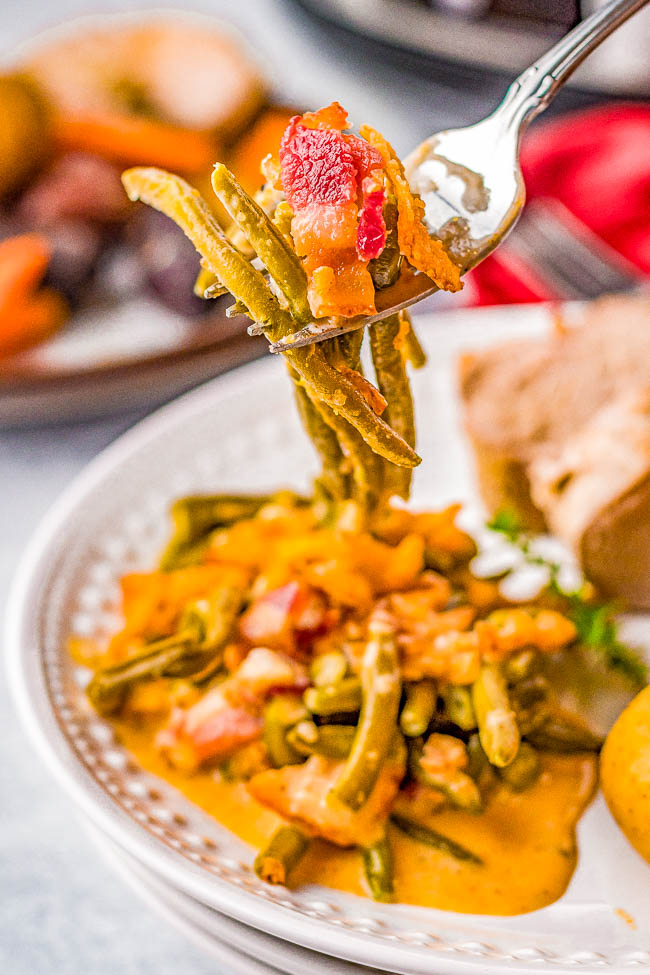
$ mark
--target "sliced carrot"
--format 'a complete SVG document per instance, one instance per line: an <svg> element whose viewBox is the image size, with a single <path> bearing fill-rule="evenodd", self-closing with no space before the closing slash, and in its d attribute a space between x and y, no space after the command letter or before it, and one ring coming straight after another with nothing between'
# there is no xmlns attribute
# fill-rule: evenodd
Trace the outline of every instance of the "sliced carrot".
<svg viewBox="0 0 650 975"><path fill-rule="evenodd" d="M152 165L188 174L200 172L209 168L218 157L218 149L212 136L200 131L183 128L151 119L117 113L97 115L60 116L54 122L54 134L56 142L61 149L84 151L99 155L106 159L126 165Z"/></svg>
<svg viewBox="0 0 650 975"><path fill-rule="evenodd" d="M280 109L266 110L236 143L229 157L226 161L228 166L248 193L254 193L265 180L261 172L261 162L270 153L276 153L282 136L293 114L290 109Z"/></svg>
<svg viewBox="0 0 650 975"><path fill-rule="evenodd" d="M67 307L63 298L51 289L35 292L46 270L50 257L50 246L45 238L37 234L24 234L0 242L0 355L10 354L43 340L59 328L67 318Z"/></svg>
<svg viewBox="0 0 650 975"><path fill-rule="evenodd" d="M17 307L14 314L6 317L0 312L0 355L15 353L44 340L61 328L68 316L68 308L64 298L52 289L45 289L37 294L34 298Z"/></svg>
<svg viewBox="0 0 650 975"><path fill-rule="evenodd" d="M0 242L0 311L37 287L45 272L50 259L51 251L49 243L45 237L35 233L10 237Z"/></svg>

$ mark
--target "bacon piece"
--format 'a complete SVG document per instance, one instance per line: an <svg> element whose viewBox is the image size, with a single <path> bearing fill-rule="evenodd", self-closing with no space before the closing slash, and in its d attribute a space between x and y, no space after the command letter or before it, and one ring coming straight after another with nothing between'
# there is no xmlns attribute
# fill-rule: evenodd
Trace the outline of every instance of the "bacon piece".
<svg viewBox="0 0 650 975"><path fill-rule="evenodd" d="M383 208L386 196L383 186L373 177L368 177L363 180L363 205L357 230L356 249L360 258L367 261L379 257L383 250L386 242L386 226L383 215Z"/></svg>
<svg viewBox="0 0 650 975"><path fill-rule="evenodd" d="M156 747L164 753L171 764L188 772L193 771L205 762L225 758L244 745L259 738L263 729L263 721L260 715L265 699L272 693L290 690L303 691L309 683L305 668L293 659L261 646L251 650L231 677L209 691L188 709L175 708L172 712L168 725L156 735Z"/></svg>
<svg viewBox="0 0 650 975"><path fill-rule="evenodd" d="M345 138L352 155L360 184L376 170L383 170L384 166L384 160L380 152L366 141L353 135L347 134Z"/></svg>
<svg viewBox="0 0 650 975"><path fill-rule="evenodd" d="M306 670L300 663L286 655L263 647L257 647L251 650L232 676L221 685L223 695L232 706L246 702L253 707L258 707L270 693L285 691L302 691L308 686L309 682Z"/></svg>
<svg viewBox="0 0 650 975"><path fill-rule="evenodd" d="M280 648L290 652L322 632L327 618L327 607L322 596L309 586L293 581L285 585L266 593L252 604L240 620L240 631L245 638L254 644Z"/></svg>
<svg viewBox="0 0 650 975"><path fill-rule="evenodd" d="M431 278L439 288L451 291L461 290L460 271L448 255L441 242L430 236L424 223L424 203L411 192L403 167L390 144L379 132L368 126L362 126L361 135L380 152L397 201L398 213L398 239L400 250L412 266L421 271Z"/></svg>
<svg viewBox="0 0 650 975"><path fill-rule="evenodd" d="M281 181L287 199L294 211L291 230L297 253L304 258L304 265L308 280L308 301L314 317L340 316L347 317L375 312L374 286L366 263L381 253L385 244L386 233L382 210L384 201L383 180L379 178L384 164L381 153L362 139L342 132L348 126L347 115L339 103L335 102L320 111L293 117L283 136L280 147ZM363 198L363 208L359 224L358 199Z"/></svg>
<svg viewBox="0 0 650 975"><path fill-rule="evenodd" d="M345 251L321 253L321 263L314 267L316 259L312 258L304 265L309 281L308 298L311 310L315 317L339 316L348 317L375 313L374 285L366 263L359 258L354 248Z"/></svg>
<svg viewBox="0 0 650 975"><path fill-rule="evenodd" d="M206 761L225 758L240 747L260 737L263 729L263 720L244 708L231 706L225 698L222 685L210 691L193 706L185 710L178 708L173 710L168 726L159 732L155 740L156 747L165 754L170 764L189 773L194 771Z"/></svg>
<svg viewBox="0 0 650 975"><path fill-rule="evenodd" d="M360 840L370 845L382 837L389 812L398 790L404 771L403 763L395 758L384 763L376 784L367 802L356 812L341 803L330 803L328 795L341 767L340 763L317 756L311 756L306 763L260 772L248 781L248 789L257 801L300 825L309 833L320 836L340 846L357 846Z"/></svg>
<svg viewBox="0 0 650 975"><path fill-rule="evenodd" d="M355 201L357 192L357 178L354 157L344 137L337 131L330 129L312 129L301 125L299 117L294 117L288 127L280 145L281 179L287 200L295 211L313 203L328 203L337 204Z"/></svg>
<svg viewBox="0 0 650 975"><path fill-rule="evenodd" d="M299 210L292 219L291 232L297 255L305 257L320 252L336 249L352 249L356 247L357 231L357 208L355 203L339 204L324 204L313 203Z"/></svg>
<svg viewBox="0 0 650 975"><path fill-rule="evenodd" d="M307 112L302 117L302 124L309 128L326 129L330 129L342 131L350 127L346 110L342 107L338 101L334 101L329 105L315 112Z"/></svg>

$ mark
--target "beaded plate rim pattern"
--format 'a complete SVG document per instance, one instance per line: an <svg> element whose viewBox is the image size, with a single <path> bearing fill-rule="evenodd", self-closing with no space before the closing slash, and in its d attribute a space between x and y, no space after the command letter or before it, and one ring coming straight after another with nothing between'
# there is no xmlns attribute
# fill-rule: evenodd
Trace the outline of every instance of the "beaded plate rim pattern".
<svg viewBox="0 0 650 975"><path fill-rule="evenodd" d="M510 918L494 918L399 905L383 905L314 885L295 891L263 885L251 870L253 851L164 782L139 768L115 740L111 727L89 709L83 691L84 676L65 652L70 633L99 637L117 627L118 577L126 571L151 566L166 532L165 510L172 497L190 490L262 490L288 483L303 489L311 455L289 406L290 393L278 361L269 359L241 368L186 395L140 423L96 458L65 492L38 529L22 560L8 604L6 636L10 681L22 719L46 764L96 827L166 881L213 908L262 931L332 956L409 975L456 975L493 971L598 972L625 969L650 971L650 937L628 934L610 904L575 895L573 880L565 897L543 910ZM414 494L431 503L451 500L432 496L434 464L425 461L444 448L450 469L459 468L457 481L450 486L453 498L469 475L459 436L450 365L459 349L523 334L538 334L548 323L544 310L514 308L448 313L436 324L419 321L431 364L414 381L420 417L434 410L439 422L425 428L421 485ZM640 870L641 859L623 844L615 853L633 871ZM621 842L613 823L605 842ZM283 425L272 422L274 411L282 412Z"/></svg>

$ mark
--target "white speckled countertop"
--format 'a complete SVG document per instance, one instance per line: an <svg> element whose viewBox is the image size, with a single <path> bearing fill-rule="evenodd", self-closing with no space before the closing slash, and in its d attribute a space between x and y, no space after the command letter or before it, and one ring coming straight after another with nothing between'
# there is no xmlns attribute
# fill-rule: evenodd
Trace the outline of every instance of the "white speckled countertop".
<svg viewBox="0 0 650 975"><path fill-rule="evenodd" d="M144 905L104 863L75 816L70 804L32 751L19 728L2 679L0 689L0 971L7 975L212 975L224 970ZM196 4L179 1L174 6L216 13L238 24L262 54L278 92L290 102L318 105L339 97L356 121L369 120L388 133L399 150L405 150L436 129L478 119L498 98L502 83L492 80L468 95L419 76L402 75L394 66L378 63L359 50L355 39L325 30L287 0L197 0ZM136 418L132 417L83 425L0 433L0 606L3 601L25 542L52 501L86 463ZM75 15L133 9L129 0L2 0L0 7L0 53L9 55L16 44L36 31Z"/></svg>

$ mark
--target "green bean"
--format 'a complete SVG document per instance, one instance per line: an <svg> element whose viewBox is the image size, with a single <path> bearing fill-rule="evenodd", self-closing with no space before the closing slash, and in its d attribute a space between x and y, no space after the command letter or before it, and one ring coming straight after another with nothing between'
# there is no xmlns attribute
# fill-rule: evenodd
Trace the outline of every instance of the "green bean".
<svg viewBox="0 0 650 975"><path fill-rule="evenodd" d="M223 669L223 650L230 639L238 617L244 606L246 600L244 592L238 586L222 585L208 596L194 601L182 615L180 623L181 630L194 626L200 635L201 650L210 651L215 655L205 668L192 676L191 682L198 686L204 685Z"/></svg>
<svg viewBox="0 0 650 975"><path fill-rule="evenodd" d="M365 804L375 785L395 734L401 689L397 642L394 629L382 620L377 619L370 622L368 643L364 655L362 673L363 703L352 750L331 789L329 795L330 800L340 802L357 811Z"/></svg>
<svg viewBox="0 0 650 975"><path fill-rule="evenodd" d="M257 876L264 881L273 884L285 884L290 874L305 854L309 845L309 838L295 826L282 826L273 836L265 848L257 855L254 865L254 870Z"/></svg>
<svg viewBox="0 0 650 975"><path fill-rule="evenodd" d="M174 542L174 546L169 545L164 553L164 564L158 566L162 571L172 571L201 563L210 544L210 535L208 534L195 543L187 544L186 545Z"/></svg>
<svg viewBox="0 0 650 975"><path fill-rule="evenodd" d="M443 853L447 854L458 860L470 862L479 865L483 865L483 860L471 851L457 842L425 825L402 815L394 813L391 816L391 820L401 831L414 840L436 849Z"/></svg>
<svg viewBox="0 0 650 975"><path fill-rule="evenodd" d="M400 715L400 728L407 737L419 737L424 734L432 721L436 710L437 700L437 690L434 681L422 680L405 686L406 700Z"/></svg>
<svg viewBox="0 0 650 975"><path fill-rule="evenodd" d="M149 645L138 655L122 663L96 673L88 686L87 693L95 707L103 713L115 710L122 704L127 690L141 680L165 677L194 677L198 683L204 683L221 668L221 651L229 638L244 601L244 593L232 585L219 586L210 596L191 601L181 615L177 633Z"/></svg>
<svg viewBox="0 0 650 975"><path fill-rule="evenodd" d="M307 689L304 694L304 703L308 710L313 714L321 716L343 713L352 713L360 710L362 703L362 694L361 683L357 677L348 677L335 684L319 687L312 687Z"/></svg>
<svg viewBox="0 0 650 975"><path fill-rule="evenodd" d="M541 773L541 765L535 749L529 744L522 742L519 747L516 757L508 766L498 770L498 774L511 789L516 792L523 792L537 781Z"/></svg>
<svg viewBox="0 0 650 975"><path fill-rule="evenodd" d="M399 316L394 315L369 327L371 353L377 381L378 388L387 401L384 417L391 427L398 432L411 447L415 447L415 426L413 400L403 358L400 350L395 344L400 328ZM409 468L391 466L386 469L387 492L408 499L410 493L411 473Z"/></svg>
<svg viewBox="0 0 650 975"><path fill-rule="evenodd" d="M293 749L301 755L306 756L317 754L335 760L343 760L347 758L351 750L356 730L352 725L324 725L318 726L310 721L301 721L287 733L287 740Z"/></svg>
<svg viewBox="0 0 650 975"><path fill-rule="evenodd" d="M317 403L316 407L323 421L335 434L352 469L353 488L350 492L363 511L372 511L378 503L383 478L382 473L382 460L372 450L360 435L343 416L338 415L321 403Z"/></svg>
<svg viewBox="0 0 650 975"><path fill-rule="evenodd" d="M493 767L490 763L482 747L478 733L471 735L467 743L468 763L467 768L467 772L476 783L482 796L495 782L495 771Z"/></svg>
<svg viewBox="0 0 650 975"><path fill-rule="evenodd" d="M361 849L365 876L368 887L374 900L381 902L392 902L394 895L394 867L392 854L388 840L384 837L373 845Z"/></svg>
<svg viewBox="0 0 650 975"><path fill-rule="evenodd" d="M483 663L480 674L472 687L472 700L479 730L480 741L490 762L497 767L505 767L515 758L520 742L520 734L515 715L511 707L506 683L499 665Z"/></svg>
<svg viewBox="0 0 650 975"><path fill-rule="evenodd" d="M292 213L288 205L279 204L276 209L275 220L271 221L264 211L241 187L233 175L221 164L217 164L212 175L212 183L215 193L244 233L287 300L293 317L300 322L311 320L311 313L307 298L307 279L301 263L292 246L290 232ZM330 481L339 480L334 473L340 464L340 449L310 399L308 392L300 388L296 382L296 397L301 418L314 443L323 463L324 472ZM236 305L248 309L240 300ZM291 377L296 380L295 371Z"/></svg>
<svg viewBox="0 0 650 975"><path fill-rule="evenodd" d="M298 321L308 321L312 317L307 298L307 279L300 260L286 238L277 228L261 207L244 191L236 179L222 163L216 163L212 175L212 187L217 197L243 232L287 300L292 315Z"/></svg>
<svg viewBox="0 0 650 975"><path fill-rule="evenodd" d="M477 726L470 690L466 686L447 684L442 690L446 715L449 720L465 731L473 731Z"/></svg>
<svg viewBox="0 0 650 975"><path fill-rule="evenodd" d="M253 517L268 500L268 496L207 495L209 496L189 496L178 499L173 503L170 513L173 525L173 534L160 559L159 568L166 571L179 567L186 553L203 540L215 528L229 525L241 519Z"/></svg>
<svg viewBox="0 0 650 975"><path fill-rule="evenodd" d="M289 312L282 308L269 289L263 276L227 239L204 200L181 178L154 168L137 168L126 171L121 178L131 200L139 199L169 216L183 229L203 258L208 269L214 272L237 300L243 301L270 341L275 342L294 330L294 321ZM312 398L319 400L344 417L353 425L374 451L397 465L409 467L418 466L420 459L411 446L381 418L377 416L365 399L344 376L328 364L320 351L313 348L300 348L285 352L286 358L302 378Z"/></svg>
<svg viewBox="0 0 650 975"><path fill-rule="evenodd" d="M376 288L381 289L392 285L399 276L402 259L398 240L397 227L397 203L394 197L390 196L384 206L383 213L386 226L386 240L384 248L379 257L374 259L369 262L368 268Z"/></svg>
<svg viewBox="0 0 650 975"><path fill-rule="evenodd" d="M239 587L228 585L220 585L211 593L190 603L181 616L179 627L181 631L190 629L195 631L202 650L207 651L214 651L223 647L230 637L236 620L244 605L245 595Z"/></svg>
<svg viewBox="0 0 650 975"><path fill-rule="evenodd" d="M247 258L242 255L227 238L208 205L198 192L180 177L152 167L141 167L128 170L122 174L122 181L130 200L141 200L173 219L190 239L203 259L204 266L217 276L234 297L244 301L256 320L264 327L281 333L292 328L292 316L281 307L269 289L262 273L255 269Z"/></svg>
<svg viewBox="0 0 650 975"><path fill-rule="evenodd" d="M345 333L324 344L328 345L331 341L338 350L338 353L347 367L356 371L362 373L361 350L364 337L364 329L358 329L351 332Z"/></svg>
<svg viewBox="0 0 650 975"><path fill-rule="evenodd" d="M603 739L592 732L579 718L562 711L547 711L537 726L527 731L527 740L536 748L543 751L570 753L585 751L597 751L602 747Z"/></svg>
<svg viewBox="0 0 650 975"><path fill-rule="evenodd" d="M320 350L313 348L299 348L283 353L301 376L314 397L330 407L335 414L340 414L356 429L375 452L396 465L410 468L418 465L421 461L411 445L381 417L377 415L361 394L344 375L327 363Z"/></svg>
<svg viewBox="0 0 650 975"><path fill-rule="evenodd" d="M332 499L344 499L349 494L348 475L344 468L345 459L336 434L323 419L321 413L296 375L295 371L289 368L293 380L294 394L300 418L321 462L322 471L320 477Z"/></svg>
<svg viewBox="0 0 650 975"><path fill-rule="evenodd" d="M273 217L273 222L278 232L282 234L293 248L291 232L291 223L294 215L291 207L287 201L282 201L277 204Z"/></svg>
<svg viewBox="0 0 650 975"><path fill-rule="evenodd" d="M344 654L340 651L333 650L320 655L314 658L310 667L310 674L312 682L316 687L324 686L337 683L347 676L348 668L348 663Z"/></svg>
<svg viewBox="0 0 650 975"><path fill-rule="evenodd" d="M271 181L267 181L252 194L253 200L267 215L273 219L282 199L282 191L275 188L273 184L275 180ZM255 253L246 235L237 224L231 224L227 232L227 236L238 250L247 257L251 259L255 258Z"/></svg>
<svg viewBox="0 0 650 975"><path fill-rule="evenodd" d="M512 654L505 659L503 667L505 676L508 684L513 685L535 675L539 669L539 654L534 649L525 649Z"/></svg>
<svg viewBox="0 0 650 975"><path fill-rule="evenodd" d="M303 720L307 715L306 709L300 700L293 695L283 694L277 694L268 703L264 712L264 729L263 738L271 764L276 768L299 763L303 760L303 755L291 746L287 739L287 732L296 724Z"/></svg>
<svg viewBox="0 0 650 975"><path fill-rule="evenodd" d="M410 327L406 333L404 341L404 351L406 359L412 367L417 370L422 368L426 363L426 355L419 341L415 332L408 312L405 310L399 313L401 321L405 318L408 322Z"/></svg>
<svg viewBox="0 0 650 975"><path fill-rule="evenodd" d="M548 681L542 674L538 674L523 679L517 683L511 688L510 693L514 705L517 710L527 709L547 700L550 692L550 686Z"/></svg>
<svg viewBox="0 0 650 975"><path fill-rule="evenodd" d="M421 761L423 749L422 739L416 739L410 742L408 760L409 772L413 779L423 785L441 792L448 802L455 807L473 813L480 812L482 808L482 801L480 792L475 781L467 774L460 770L443 770L436 772L423 767Z"/></svg>
<svg viewBox="0 0 650 975"><path fill-rule="evenodd" d="M86 692L95 709L102 714L109 714L118 710L123 704L127 693L137 682L169 676L179 677L188 675L202 668L206 662L206 655L197 649L196 634L189 631L150 644L145 650L122 663L97 671L87 686Z"/></svg>
<svg viewBox="0 0 650 975"><path fill-rule="evenodd" d="M335 434L351 467L353 484L351 494L365 513L372 511L379 502L383 478L384 461L373 452L360 434L347 421L321 403L319 407L323 420ZM321 351L333 367L337 369L342 365L363 375L360 353L363 339L363 330L327 341L321 345Z"/></svg>

